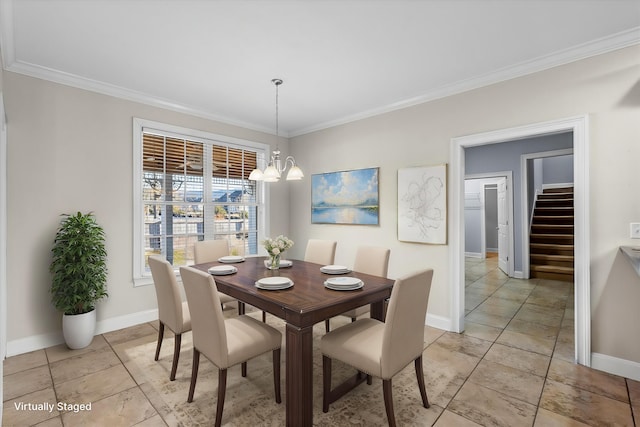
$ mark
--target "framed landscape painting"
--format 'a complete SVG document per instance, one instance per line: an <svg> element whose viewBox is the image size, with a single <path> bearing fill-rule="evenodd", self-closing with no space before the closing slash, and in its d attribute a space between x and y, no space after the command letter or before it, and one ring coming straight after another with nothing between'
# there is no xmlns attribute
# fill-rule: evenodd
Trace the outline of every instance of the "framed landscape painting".
<svg viewBox="0 0 640 427"><path fill-rule="evenodd" d="M379 191L378 180L379 168L368 168L364 169L316 174L312 175L312 206L311 219L312 223L323 224L379 225Z"/></svg>
<svg viewBox="0 0 640 427"><path fill-rule="evenodd" d="M447 238L447 164L433 166L398 169L398 240L410 242L433 244L447 244Z"/></svg>

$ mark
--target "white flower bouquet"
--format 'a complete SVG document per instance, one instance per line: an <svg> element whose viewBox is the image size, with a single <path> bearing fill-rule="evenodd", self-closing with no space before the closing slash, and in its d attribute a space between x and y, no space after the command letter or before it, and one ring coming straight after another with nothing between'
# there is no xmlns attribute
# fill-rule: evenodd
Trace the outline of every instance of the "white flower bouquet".
<svg viewBox="0 0 640 427"><path fill-rule="evenodd" d="M269 238L265 239L262 243L270 258L270 269L278 269L280 262L280 258L283 252L290 248L294 245L293 241L287 237L282 235L280 235L275 238Z"/></svg>

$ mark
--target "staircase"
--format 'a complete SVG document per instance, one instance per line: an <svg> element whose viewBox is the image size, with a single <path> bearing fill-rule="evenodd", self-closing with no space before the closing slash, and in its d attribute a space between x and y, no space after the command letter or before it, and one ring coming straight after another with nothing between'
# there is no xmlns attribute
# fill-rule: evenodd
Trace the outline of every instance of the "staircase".
<svg viewBox="0 0 640 427"><path fill-rule="evenodd" d="M570 282L574 282L574 220L573 187L545 189L542 194L538 194L535 205L530 234L530 278L540 278Z"/></svg>

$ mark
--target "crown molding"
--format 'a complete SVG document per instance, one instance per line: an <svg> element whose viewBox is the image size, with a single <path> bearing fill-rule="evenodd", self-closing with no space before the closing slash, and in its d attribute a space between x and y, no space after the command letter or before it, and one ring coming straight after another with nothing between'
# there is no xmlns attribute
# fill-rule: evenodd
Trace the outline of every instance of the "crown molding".
<svg viewBox="0 0 640 427"><path fill-rule="evenodd" d="M640 43L640 26L635 28L547 55L526 61L479 76L436 88L422 95L332 121L321 123L308 127L297 129L290 132L291 137L298 136L364 119L435 100L531 74L591 57L632 46Z"/></svg>

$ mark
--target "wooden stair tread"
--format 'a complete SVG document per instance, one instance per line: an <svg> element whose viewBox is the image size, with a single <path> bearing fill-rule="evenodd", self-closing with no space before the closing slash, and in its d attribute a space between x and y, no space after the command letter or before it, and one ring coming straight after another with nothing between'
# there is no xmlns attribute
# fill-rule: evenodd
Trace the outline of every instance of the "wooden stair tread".
<svg viewBox="0 0 640 427"><path fill-rule="evenodd" d="M564 192L573 193L574 191L574 187L570 186L572 187L566 187L550 188L544 189L542 194L562 193Z"/></svg>
<svg viewBox="0 0 640 427"><path fill-rule="evenodd" d="M540 206L536 204L536 206L534 210L534 216L536 211L546 211L550 213L564 211L568 211L573 212L574 208L573 206Z"/></svg>
<svg viewBox="0 0 640 427"><path fill-rule="evenodd" d="M531 243L530 246L533 247L540 249L556 249L554 248L563 249L574 249L574 245L572 244L565 244L543 243Z"/></svg>
<svg viewBox="0 0 640 427"><path fill-rule="evenodd" d="M534 238L546 240L552 239L556 239L564 241L571 239L572 241L574 236L573 234L546 233L531 233L530 236L530 240L534 240Z"/></svg>
<svg viewBox="0 0 640 427"><path fill-rule="evenodd" d="M574 215L555 215L551 216L543 215L534 215L533 220L544 221L565 220L575 221L574 220Z"/></svg>
<svg viewBox="0 0 640 427"><path fill-rule="evenodd" d="M574 268L572 267L567 267L547 265L532 265L530 266L531 270L539 272L549 272L569 274L573 274L574 272Z"/></svg>
<svg viewBox="0 0 640 427"><path fill-rule="evenodd" d="M557 192L555 193L546 193L538 194L538 198L548 200L546 199L565 198L573 198L575 193L571 192Z"/></svg>
<svg viewBox="0 0 640 427"><path fill-rule="evenodd" d="M530 254L531 259L532 258L546 260L567 261L571 261L571 263L574 259L574 256L570 255L563 255L545 254L541 254L535 253L537 254Z"/></svg>
<svg viewBox="0 0 640 427"><path fill-rule="evenodd" d="M553 228L569 230L573 229L574 225L572 224L554 224L543 223L539 224L533 224L532 227L541 228Z"/></svg>

